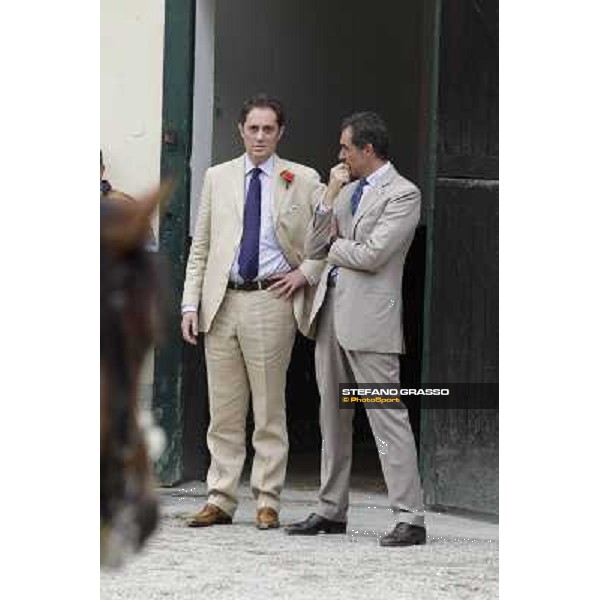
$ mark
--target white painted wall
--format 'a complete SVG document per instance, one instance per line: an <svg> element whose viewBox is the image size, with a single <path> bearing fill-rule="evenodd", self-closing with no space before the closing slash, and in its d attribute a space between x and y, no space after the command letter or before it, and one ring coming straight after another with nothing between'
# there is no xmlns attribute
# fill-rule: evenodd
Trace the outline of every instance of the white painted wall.
<svg viewBox="0 0 600 600"><path fill-rule="evenodd" d="M190 201L190 235L193 235L200 195L205 171L211 165L212 155L213 130L214 82L214 34L215 0L197 0L196 7L195 58L193 112L193 133L192 150L190 162L191 174Z"/></svg>
<svg viewBox="0 0 600 600"><path fill-rule="evenodd" d="M160 144L162 116L162 89L164 26L164 0L101 0L101 144L107 169L107 177L116 188L135 196L156 185L160 178Z"/></svg>
<svg viewBox="0 0 600 600"><path fill-rule="evenodd" d="M107 171L105 176L110 180L114 187L135 197L157 185L160 180L160 161L162 118L163 54L164 36L164 0L101 0L101 46L100 50L101 66L101 100L100 139ZM142 390L146 397L153 378L153 356L151 352L146 361L142 375Z"/></svg>

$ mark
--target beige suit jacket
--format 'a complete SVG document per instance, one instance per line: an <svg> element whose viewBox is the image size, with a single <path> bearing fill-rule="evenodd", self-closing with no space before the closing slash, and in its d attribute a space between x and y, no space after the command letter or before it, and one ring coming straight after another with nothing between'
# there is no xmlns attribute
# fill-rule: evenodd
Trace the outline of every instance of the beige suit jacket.
<svg viewBox="0 0 600 600"><path fill-rule="evenodd" d="M404 353L404 340L402 320L402 281L405 259L419 221L420 211L420 191L391 166L374 187L369 186L364 193L355 216L351 214L350 198L358 183L349 184L342 189L331 210L322 214L316 213L306 243L306 255L311 259L327 258L328 265L321 276L310 316L310 322L313 326L327 291L327 279L329 272L334 265L340 266L334 298L334 310L336 333L340 345L347 350L392 353ZM339 236L330 246L332 219L336 220Z"/></svg>
<svg viewBox="0 0 600 600"><path fill-rule="evenodd" d="M199 306L199 327L201 332L208 332L225 294L232 264L242 235L245 190L244 155L234 160L209 168L205 175L194 236L188 260L182 301L182 305ZM304 243L314 212L315 207L324 189L317 172L310 168L275 156L271 213L278 242L287 261L294 268L300 268L310 284L297 291L293 299L293 310L299 330L305 335L309 335L309 316L314 293L325 263L323 259L306 260L304 256ZM288 186L281 176L281 171L289 170L295 177Z"/></svg>

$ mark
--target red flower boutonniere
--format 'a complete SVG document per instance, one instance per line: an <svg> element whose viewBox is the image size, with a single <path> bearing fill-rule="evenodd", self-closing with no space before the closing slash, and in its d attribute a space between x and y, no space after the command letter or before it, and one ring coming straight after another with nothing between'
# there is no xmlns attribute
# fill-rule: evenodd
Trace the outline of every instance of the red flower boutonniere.
<svg viewBox="0 0 600 600"><path fill-rule="evenodd" d="M285 170L280 173L281 177L285 182L286 186L287 190L293 181L295 176L292 172L288 170Z"/></svg>

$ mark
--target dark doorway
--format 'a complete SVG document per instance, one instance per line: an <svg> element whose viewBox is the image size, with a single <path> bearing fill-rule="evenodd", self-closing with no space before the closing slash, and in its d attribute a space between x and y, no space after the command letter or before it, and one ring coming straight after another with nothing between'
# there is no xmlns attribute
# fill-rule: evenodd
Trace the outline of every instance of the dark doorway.
<svg viewBox="0 0 600 600"><path fill-rule="evenodd" d="M497 92L498 0L384 0L368 13L360 0L303 1L260 0L250 3L233 0L185 0L165 4L165 39L162 174L183 174L160 225L160 246L171 262L174 298L181 296L189 239L191 129L194 91L194 35L204 43L214 37L214 77L202 91L215 109L201 112L212 128L203 146L215 164L241 153L235 128L238 108L246 96L263 90L280 97L288 109L289 131L279 151L283 156L315 166L324 179L336 158L340 118L357 109L380 111L391 128L394 165L421 188L424 200L421 223L409 255L404 280L405 324L408 354L402 359L402 383L435 382L498 382L497 332L498 178ZM451 412L451 418L411 405L411 421L420 441L421 467L427 503L496 513L498 504L497 449L498 415ZM183 348L179 329L180 317L176 303L168 324L168 342L156 353L153 408L170 441L157 466L162 483L203 478L209 461L204 439L208 422L207 395L202 348ZM287 399L290 422L291 469L300 472L304 461L313 477L318 477L318 396L314 379L313 343L298 337L290 368ZM356 415L356 470L380 478L375 447L361 412ZM195 12L214 6L207 32L194 30ZM367 465L359 460L364 446Z"/></svg>
<svg viewBox="0 0 600 600"><path fill-rule="evenodd" d="M401 173L418 183L423 159L422 139L426 116L423 112L423 3L419 0L398 3L392 0L381 2L365 24L364 3L358 0L321 2L314 0L285 3L278 0L258 0L252 3L222 0L215 4L214 25L214 107L212 157L213 165L242 153L235 125L241 103L249 95L263 91L278 96L287 108L288 131L279 148L280 155L316 167L324 180L337 159L340 119L356 110L376 110L387 120L392 139L392 161ZM290 444L289 474L318 480L321 441L319 429L319 398L314 371L314 343L298 334L289 368L286 395ZM208 455L204 440L208 422L206 381L203 374L204 362L201 349L186 348L183 378L183 416L184 478L204 479L208 465ZM404 315L408 354L401 361L402 383L415 384L420 382L424 275L426 234L423 225L418 231L407 261L404 283ZM381 477L376 449L364 409L355 414L355 472L379 482ZM419 436L419 406L409 406L414 433Z"/></svg>
<svg viewBox="0 0 600 600"><path fill-rule="evenodd" d="M364 4L358 0L350 1L335 0L325 3L314 0L286 3L275 0L259 0L250 4L231 0L216 2L214 21L214 109L212 163L217 163L241 154L235 124L240 105L247 96L264 90L281 98L288 113L288 132L280 147L280 155L314 166L325 179L336 160L340 120L355 110L375 110L383 115L390 128L392 140L392 161L404 175L420 184L423 158L422 140L426 117L423 113L423 3L419 0L399 3L389 0L380 4L364 24ZM314 342L298 335L288 373L286 396L290 442L289 473L308 474L318 480L321 441L318 416L319 398L314 372ZM185 348L182 388L183 404L183 478L204 479L208 463L205 435L208 423L207 394L202 350ZM415 384L420 382L426 235L423 225L418 231L407 261L404 283L404 317L407 340L407 355L401 359L402 384ZM355 414L355 471L379 480L381 476L374 441L362 408ZM409 407L414 433L419 436L419 406Z"/></svg>

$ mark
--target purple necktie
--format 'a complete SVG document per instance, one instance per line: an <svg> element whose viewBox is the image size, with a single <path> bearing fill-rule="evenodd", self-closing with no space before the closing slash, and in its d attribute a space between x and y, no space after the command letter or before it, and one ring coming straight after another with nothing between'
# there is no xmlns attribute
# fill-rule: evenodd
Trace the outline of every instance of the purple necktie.
<svg viewBox="0 0 600 600"><path fill-rule="evenodd" d="M255 279L258 273L259 263L259 248L261 217L261 184L260 179L261 169L257 167L251 171L252 175L249 185L244 208L243 231L238 261L240 276L246 281L251 281Z"/></svg>

